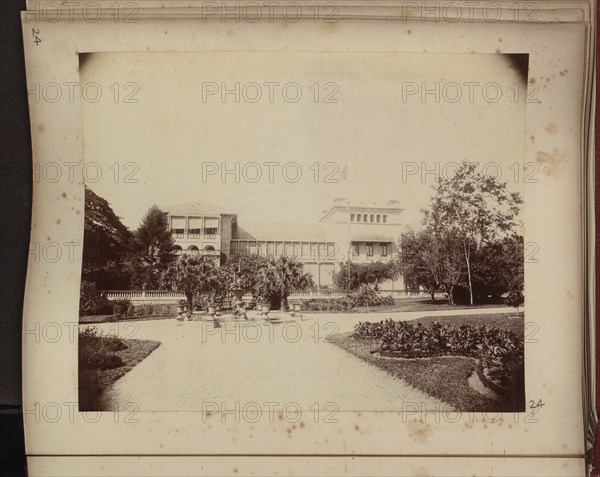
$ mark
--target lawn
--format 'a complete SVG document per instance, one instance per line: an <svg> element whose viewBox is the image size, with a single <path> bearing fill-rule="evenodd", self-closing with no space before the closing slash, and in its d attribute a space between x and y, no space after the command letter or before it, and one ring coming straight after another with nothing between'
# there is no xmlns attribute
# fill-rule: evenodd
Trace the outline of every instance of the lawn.
<svg viewBox="0 0 600 477"><path fill-rule="evenodd" d="M313 311L307 310L302 312L307 314L318 313L364 313L373 312L382 313L409 312L447 310L476 309L481 308L499 308L508 306L504 303L490 303L474 305L449 305L447 300L437 299L434 303L428 298L404 298L400 299L394 299L394 305L389 305L373 306L369 307L365 306L359 306L349 310L343 310Z"/></svg>
<svg viewBox="0 0 600 477"><path fill-rule="evenodd" d="M452 305L448 304L447 300L437 299L434 303L428 298L404 298L402 299L394 299L394 305L384 305L376 307L356 307L351 312L367 312L371 311L380 312L410 312L425 311L448 310L475 309L480 308L498 308L508 306L504 303L472 305Z"/></svg>
<svg viewBox="0 0 600 477"><path fill-rule="evenodd" d="M132 369L158 347L161 343L157 341L126 339L115 337L97 336L94 331L84 336L80 332L79 355L79 411L92 410L102 410L101 396L104 390Z"/></svg>
<svg viewBox="0 0 600 477"><path fill-rule="evenodd" d="M524 312L516 312L512 313L501 313L479 314L465 315L433 316L429 316L411 320L413 323L421 322L426 324L438 321L442 323L447 323L459 326L464 324L473 325L484 325L512 331L516 333L521 337L524 335Z"/></svg>
<svg viewBox="0 0 600 477"><path fill-rule="evenodd" d="M469 385L468 380L476 369L477 362L474 358L458 356L443 356L427 358L387 358L372 353L380 344L379 339L358 337L352 331L331 336L329 341L370 364L379 368L418 389L453 406L455 410L464 412L475 411L505 412L520 410L524 404L524 394L522 389L516 390L511 397L495 400L476 391ZM522 312L519 319L510 318L516 313L503 313L501 314L436 317L425 317L413 321L428 323L436 321L455 324L484 324L514 331L523 335L524 324Z"/></svg>

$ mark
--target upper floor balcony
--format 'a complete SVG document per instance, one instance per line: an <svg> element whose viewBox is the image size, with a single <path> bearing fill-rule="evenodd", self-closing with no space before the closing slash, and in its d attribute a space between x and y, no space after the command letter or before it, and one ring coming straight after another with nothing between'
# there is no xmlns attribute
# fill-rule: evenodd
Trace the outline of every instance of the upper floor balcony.
<svg viewBox="0 0 600 477"><path fill-rule="evenodd" d="M172 230L171 232L173 237L176 239L194 239L199 240L215 240L219 238L221 234L211 232L207 233L197 232L181 232Z"/></svg>

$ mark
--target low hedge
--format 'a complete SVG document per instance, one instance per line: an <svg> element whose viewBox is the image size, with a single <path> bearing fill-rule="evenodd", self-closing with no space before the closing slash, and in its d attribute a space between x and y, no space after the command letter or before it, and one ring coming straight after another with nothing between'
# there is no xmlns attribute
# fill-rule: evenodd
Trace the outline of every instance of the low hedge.
<svg viewBox="0 0 600 477"><path fill-rule="evenodd" d="M362 285L359 289L342 298L328 299L310 299L303 302L303 309L309 311L349 311L356 307L365 306L373 306L394 305L394 300L391 295L383 296L374 288L367 285Z"/></svg>
<svg viewBox="0 0 600 477"><path fill-rule="evenodd" d="M119 300L113 302L113 314L116 318L121 319L132 317L140 317L163 316L177 316L177 305L173 304L146 304L134 305L128 300Z"/></svg>

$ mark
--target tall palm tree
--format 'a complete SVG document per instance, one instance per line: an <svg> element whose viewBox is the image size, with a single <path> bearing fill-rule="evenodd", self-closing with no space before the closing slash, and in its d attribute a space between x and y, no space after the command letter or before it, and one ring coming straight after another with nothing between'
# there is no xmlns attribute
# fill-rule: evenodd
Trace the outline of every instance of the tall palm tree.
<svg viewBox="0 0 600 477"><path fill-rule="evenodd" d="M310 273L304 273L302 263L295 259L284 256L280 256L274 263L276 274L278 278L278 290L280 302L283 309L288 310L288 297L292 290L303 290L314 287L314 282Z"/></svg>

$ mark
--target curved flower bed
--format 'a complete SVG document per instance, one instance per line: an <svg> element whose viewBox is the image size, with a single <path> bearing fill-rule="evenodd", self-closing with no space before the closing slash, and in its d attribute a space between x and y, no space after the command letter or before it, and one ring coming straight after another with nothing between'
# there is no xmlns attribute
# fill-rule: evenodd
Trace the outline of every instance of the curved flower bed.
<svg viewBox="0 0 600 477"><path fill-rule="evenodd" d="M380 345L378 352L383 356L414 358L449 356L463 356L477 359L481 367L479 375L496 392L505 393L517 380L521 379L524 361L524 338L513 331L482 325L462 325L444 324L436 321L431 324L404 322L387 319L378 323L361 322L356 325L354 333L361 337L378 338Z"/></svg>

